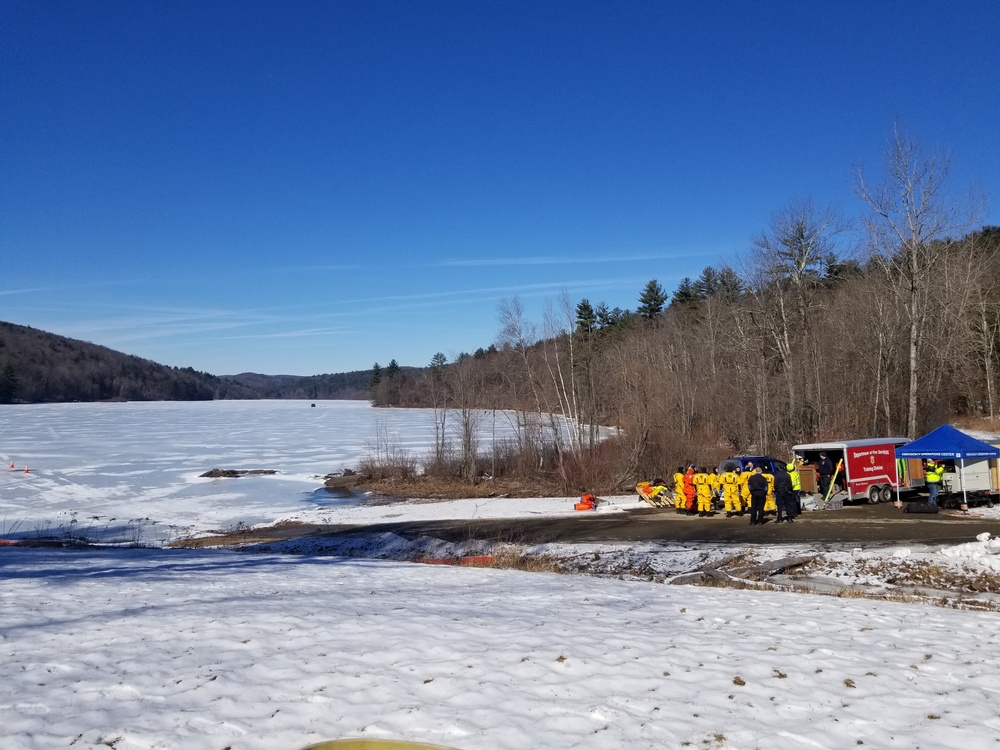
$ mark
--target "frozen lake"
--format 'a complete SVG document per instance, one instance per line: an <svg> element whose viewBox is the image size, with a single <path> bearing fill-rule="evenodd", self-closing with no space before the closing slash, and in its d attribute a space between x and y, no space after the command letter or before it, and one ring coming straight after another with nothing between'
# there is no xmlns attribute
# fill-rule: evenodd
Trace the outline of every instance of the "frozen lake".
<svg viewBox="0 0 1000 750"><path fill-rule="evenodd" d="M145 541L164 541L176 536L297 517L304 511L329 513L337 501L323 489L323 476L357 466L380 435L421 461L432 451L434 442L433 411L422 409L374 409L365 401L220 401L212 402L152 402L15 405L0 407L0 458L5 468L0 483L0 534L39 535L60 528L88 529L89 535L125 540L140 533ZM512 433L504 413L485 412L481 421L481 444L486 447L494 434L500 439ZM212 468L244 470L277 470L277 475L208 479L199 476ZM338 521L328 517L309 520Z"/></svg>

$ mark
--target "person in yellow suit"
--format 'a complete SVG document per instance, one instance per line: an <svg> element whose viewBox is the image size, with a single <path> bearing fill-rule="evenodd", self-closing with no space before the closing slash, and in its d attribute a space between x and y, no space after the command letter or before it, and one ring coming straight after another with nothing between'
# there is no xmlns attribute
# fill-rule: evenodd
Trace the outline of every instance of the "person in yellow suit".
<svg viewBox="0 0 1000 750"><path fill-rule="evenodd" d="M674 486L674 493L675 509L678 514L683 513L685 509L686 499L684 488L684 467L679 467L673 476Z"/></svg>
<svg viewBox="0 0 1000 750"><path fill-rule="evenodd" d="M702 517L711 515L711 486L708 473L703 466L694 474L694 481L697 497L697 507L698 515Z"/></svg>
<svg viewBox="0 0 1000 750"><path fill-rule="evenodd" d="M777 512L777 507L774 492L774 475L766 466L763 475L767 482L767 493L764 508L764 513Z"/></svg>
<svg viewBox="0 0 1000 750"><path fill-rule="evenodd" d="M750 497L750 493L748 485L749 478L754 474L754 467L752 462L747 462L739 477L740 481L740 494L743 508L749 509Z"/></svg>
<svg viewBox="0 0 1000 750"><path fill-rule="evenodd" d="M714 468L710 468L708 476L711 489L712 501L712 506L715 507L720 496L721 482L719 476Z"/></svg>
<svg viewBox="0 0 1000 750"><path fill-rule="evenodd" d="M742 506L740 496L740 476L738 472L734 471L726 471L719 477L722 489L723 499L726 513L726 517L731 517L735 514L742 514Z"/></svg>

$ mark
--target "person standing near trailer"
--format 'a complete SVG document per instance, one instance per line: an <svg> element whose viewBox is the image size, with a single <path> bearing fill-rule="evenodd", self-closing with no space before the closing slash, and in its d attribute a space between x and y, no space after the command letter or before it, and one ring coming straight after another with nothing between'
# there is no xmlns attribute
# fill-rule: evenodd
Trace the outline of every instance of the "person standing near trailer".
<svg viewBox="0 0 1000 750"><path fill-rule="evenodd" d="M791 518L798 516L801 511L801 476L794 461L788 463L786 467L792 486L792 501L790 504L791 514Z"/></svg>
<svg viewBox="0 0 1000 750"><path fill-rule="evenodd" d="M928 491L928 504L937 506L937 499L940 486L945 469L943 462L936 462L932 459L928 459L925 468L925 480Z"/></svg>
<svg viewBox="0 0 1000 750"><path fill-rule="evenodd" d="M832 476L834 472L834 465L825 452L820 452L820 460L817 466L817 472L819 484L819 489L821 497L825 499L828 495Z"/></svg>

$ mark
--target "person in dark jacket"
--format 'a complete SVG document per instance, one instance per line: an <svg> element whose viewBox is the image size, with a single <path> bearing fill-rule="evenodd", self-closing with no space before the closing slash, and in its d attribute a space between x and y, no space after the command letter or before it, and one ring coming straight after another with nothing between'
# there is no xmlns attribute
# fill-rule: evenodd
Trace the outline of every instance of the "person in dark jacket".
<svg viewBox="0 0 1000 750"><path fill-rule="evenodd" d="M794 493L792 479L784 465L778 464L775 470L774 481L774 491L776 503L776 522L781 523L784 519L789 523L793 521L794 515L793 505L794 501Z"/></svg>
<svg viewBox="0 0 1000 750"><path fill-rule="evenodd" d="M834 470L834 465L825 452L820 452L820 460L817 467L817 472L819 480L819 488L821 497L825 500L828 494L831 480Z"/></svg>
<svg viewBox="0 0 1000 750"><path fill-rule="evenodd" d="M751 518L750 525L762 525L765 523L764 516L764 506L766 499L768 488L768 483L762 473L761 467L757 466L754 470L754 474L748 479L748 487L750 494L750 502Z"/></svg>

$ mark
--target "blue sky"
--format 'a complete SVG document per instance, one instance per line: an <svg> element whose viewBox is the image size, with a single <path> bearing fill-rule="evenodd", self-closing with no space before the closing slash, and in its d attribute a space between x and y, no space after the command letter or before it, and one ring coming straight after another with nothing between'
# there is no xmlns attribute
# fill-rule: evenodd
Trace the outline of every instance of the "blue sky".
<svg viewBox="0 0 1000 750"><path fill-rule="evenodd" d="M621 2L488 0L235 2L51 2L4 0L0 16L0 319L90 341L161 362L221 374L244 372L307 374L366 369L374 362L425 365L438 350L452 357L496 340L498 301L518 295L534 321L562 295L633 309L644 284L655 277L670 292L683 277L737 258L778 209L803 198L856 216L852 166L876 176L895 118L925 146L951 152L956 192L975 182L992 200L981 222L1000 225L1000 3L990 0L943 2Z"/></svg>

